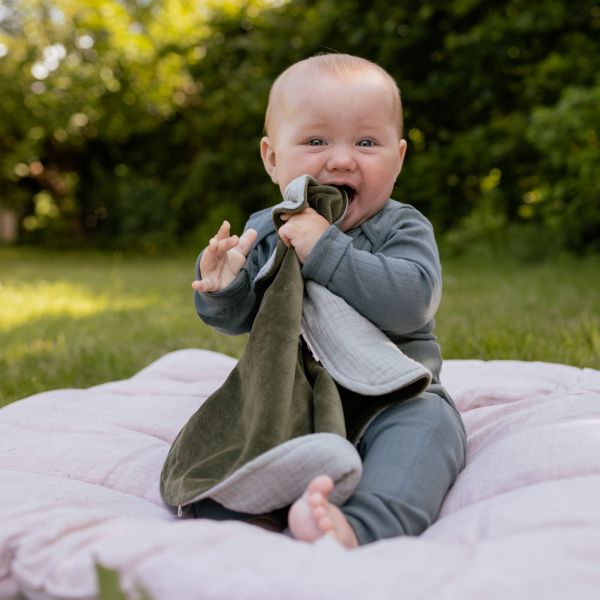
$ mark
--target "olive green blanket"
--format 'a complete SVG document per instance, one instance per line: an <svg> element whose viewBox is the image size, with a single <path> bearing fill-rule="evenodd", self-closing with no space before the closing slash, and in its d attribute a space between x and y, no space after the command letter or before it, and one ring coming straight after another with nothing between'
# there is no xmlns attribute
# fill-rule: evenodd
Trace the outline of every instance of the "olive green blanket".
<svg viewBox="0 0 600 600"><path fill-rule="evenodd" d="M341 300L314 282L305 286L295 251L280 240L273 255L254 283L260 304L244 354L222 386L208 398L192 416L177 436L166 459L161 476L161 494L168 505L180 507L208 497L233 510L258 514L286 506L301 495L307 484L317 474L330 473L336 485L331 499L340 504L351 494L360 479L361 463L355 448L347 439L347 424L353 431L353 437L374 414L389 402L385 394L402 389L406 398L427 388L431 377L424 367L408 359L378 330ZM272 210L276 228L283 224L279 216L285 212L298 212L310 205L333 224L343 216L347 202L344 192L330 186L322 186L306 175L291 183L286 190L283 202ZM373 395L371 407L350 410L361 420L360 426L347 422L339 389L332 376L342 387ZM346 333L335 322L341 312L346 329ZM363 355L355 365L357 351Z"/></svg>

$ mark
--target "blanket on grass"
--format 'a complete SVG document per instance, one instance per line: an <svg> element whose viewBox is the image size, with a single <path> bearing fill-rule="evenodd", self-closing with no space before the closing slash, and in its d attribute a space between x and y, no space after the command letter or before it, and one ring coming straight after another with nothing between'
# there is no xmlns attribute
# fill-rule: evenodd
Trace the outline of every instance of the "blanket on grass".
<svg viewBox="0 0 600 600"><path fill-rule="evenodd" d="M307 600L420 599L459 600L597 600L600 581L600 371L540 362L456 360L444 361L443 379L465 422L468 442L467 464L445 500L437 520L422 536L386 540L350 551L325 538L311 545L240 522L218 522L201 519L178 520L162 501L158 487L159 473L173 439L201 402L221 385L236 363L230 356L191 348L167 354L131 378L84 389L62 389L41 393L0 409L0 600L90 600L98 597L95 563L118 570L127 599L140 598L136 591L143 588L153 600Z"/></svg>
<svg viewBox="0 0 600 600"><path fill-rule="evenodd" d="M427 369L406 356L375 327L342 300L314 282L305 288L300 264L294 250L279 240L274 253L254 282L260 304L244 354L225 382L192 416L176 438L162 470L161 493L166 503L180 508L205 498L211 498L230 509L259 515L289 505L301 495L312 478L321 473L330 474L336 485L331 497L333 502L342 503L350 496L358 483L362 470L360 458L354 446L346 438L347 429L357 431L390 402L419 394L430 384L431 376ZM284 192L284 201L272 209L276 229L284 223L280 215L297 213L310 206L333 224L342 218L347 205L346 192L335 187L320 185L307 175L293 180ZM361 423L347 423L341 399L334 379L352 391L370 394L369 406L360 412ZM318 363L309 348L320 348ZM335 316L341 315L345 326L340 328Z"/></svg>

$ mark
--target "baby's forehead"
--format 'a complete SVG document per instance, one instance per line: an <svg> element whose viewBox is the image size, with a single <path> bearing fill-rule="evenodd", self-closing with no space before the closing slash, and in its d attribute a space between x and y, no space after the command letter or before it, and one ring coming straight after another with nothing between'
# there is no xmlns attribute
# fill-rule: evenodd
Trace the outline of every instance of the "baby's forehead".
<svg viewBox="0 0 600 600"><path fill-rule="evenodd" d="M303 87L310 86L317 86L321 85L325 82L329 85L342 87L349 87L358 83L369 83L374 85L389 84L385 76L377 69L368 67L356 68L342 68L334 70L329 69L321 65L312 65L309 63L299 63L288 70L278 82L283 92L289 92L289 89L299 85Z"/></svg>
<svg viewBox="0 0 600 600"><path fill-rule="evenodd" d="M308 95L312 98L321 97L321 92L325 89L331 91L335 89L344 92L352 93L364 89L375 88L379 97L383 94L388 95L393 104L395 98L393 85L378 71L367 69L337 71L333 73L322 68L301 64L294 69L289 70L277 83L272 92L271 101L271 109L274 113L283 110L291 104L300 96L304 97Z"/></svg>
<svg viewBox="0 0 600 600"><path fill-rule="evenodd" d="M271 90L265 121L267 136L279 120L304 111L310 106L317 107L324 104L330 106L340 98L339 90L343 93L341 97L351 97L356 100L377 97L379 101L389 105L394 114L401 132L402 128L401 103L398 89L394 80L384 71L375 65L365 62L360 64L331 67L309 59L293 65L276 80Z"/></svg>

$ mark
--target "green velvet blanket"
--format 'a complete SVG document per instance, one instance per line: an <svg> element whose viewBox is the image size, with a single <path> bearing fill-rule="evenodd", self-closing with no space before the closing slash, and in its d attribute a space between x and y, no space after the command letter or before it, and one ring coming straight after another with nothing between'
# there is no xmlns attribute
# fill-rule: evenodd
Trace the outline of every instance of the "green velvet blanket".
<svg viewBox="0 0 600 600"><path fill-rule="evenodd" d="M257 285L262 299L245 352L223 385L207 399L179 433L169 453L161 474L161 493L167 504L174 506L186 505L260 455L289 440L312 433L325 432L345 437L345 424L340 396L335 384L324 368L313 359L300 337L304 281L301 275L301 267L293 249L287 247L280 239L270 274ZM282 212L299 212L309 205L331 222L342 217L347 199L337 188L320 185L309 179L304 203L290 210L283 208L273 216L277 227L283 223L278 216Z"/></svg>

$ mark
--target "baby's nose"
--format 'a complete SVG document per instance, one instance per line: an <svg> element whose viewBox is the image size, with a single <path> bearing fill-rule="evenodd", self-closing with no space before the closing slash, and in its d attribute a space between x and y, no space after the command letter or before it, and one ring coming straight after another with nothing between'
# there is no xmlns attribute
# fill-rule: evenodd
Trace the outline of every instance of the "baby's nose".
<svg viewBox="0 0 600 600"><path fill-rule="evenodd" d="M339 147L334 147L330 150L326 166L329 171L343 171L354 170L356 166L356 161L352 149L345 146L337 146Z"/></svg>

